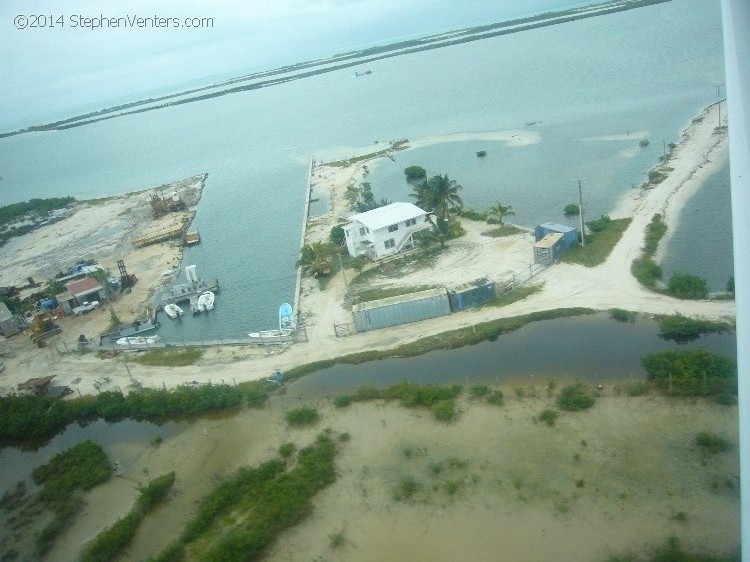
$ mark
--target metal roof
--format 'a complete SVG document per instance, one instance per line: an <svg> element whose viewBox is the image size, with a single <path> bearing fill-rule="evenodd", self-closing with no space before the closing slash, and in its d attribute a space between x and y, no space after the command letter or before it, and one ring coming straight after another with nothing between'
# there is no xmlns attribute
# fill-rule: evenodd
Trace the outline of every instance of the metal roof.
<svg viewBox="0 0 750 562"><path fill-rule="evenodd" d="M534 244L534 247L539 248L550 248L554 246L559 240L563 238L563 234L558 232L551 232L544 236L544 237Z"/></svg>
<svg viewBox="0 0 750 562"><path fill-rule="evenodd" d="M361 213L350 216L349 220L355 223L355 221L372 230L377 230L401 222L429 214L412 203L404 202L396 202L385 206Z"/></svg>
<svg viewBox="0 0 750 562"><path fill-rule="evenodd" d="M12 314L10 312L5 303L1 302L0 303L0 322L3 322L12 318Z"/></svg>
<svg viewBox="0 0 750 562"><path fill-rule="evenodd" d="M549 230L562 233L566 233L575 230L575 228L557 223L544 223L540 225L540 226Z"/></svg>
<svg viewBox="0 0 750 562"><path fill-rule="evenodd" d="M90 277L86 277L80 280L71 282L66 284L66 287L70 293L77 297L84 296L102 289L102 285L95 279Z"/></svg>
<svg viewBox="0 0 750 562"><path fill-rule="evenodd" d="M438 297L446 297L446 288L434 288L427 290L375 300L357 304L352 307L352 312L375 309L385 306L394 305L406 302Z"/></svg>

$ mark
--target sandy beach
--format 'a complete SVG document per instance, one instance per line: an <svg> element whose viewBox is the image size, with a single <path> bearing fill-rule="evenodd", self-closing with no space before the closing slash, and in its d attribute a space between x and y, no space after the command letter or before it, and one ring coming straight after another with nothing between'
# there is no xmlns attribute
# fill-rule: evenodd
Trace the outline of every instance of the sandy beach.
<svg viewBox="0 0 750 562"><path fill-rule="evenodd" d="M663 213L668 224L674 229L680 208L727 154L726 131L715 133L717 108L711 105L686 128L668 164L673 168L666 180L651 189L629 190L610 215L614 218L632 217L633 221L604 264L594 268L559 263L537 276L533 282L542 286L542 290L523 300L504 307L487 307L422 322L340 338L334 333L333 324L352 322L351 314L343 306L345 290L343 275L337 274L321 292L316 279L302 277L300 311L309 341L275 349L247 347L209 348L197 365L180 368L153 368L139 365L127 371L122 363L100 359L94 355L64 354L57 351L63 342L74 342L80 332L94 338L109 323L109 313L102 309L83 317L61 319L62 334L50 339L48 348L38 350L22 335L1 343L17 352L15 358L8 358L0 386L7 390L30 377L56 371L59 384L67 384L83 393L94 393L93 383L105 369L110 372L114 384L127 389L131 375L146 386L174 386L190 381L241 381L265 378L277 368L286 369L303 364L366 350L386 350L420 338L498 318L563 307L587 307L600 310L619 308L648 314L681 314L712 319L734 320L734 301L683 301L644 289L630 274L630 264L640 253L645 228L654 213ZM1 285L10 284L30 274L30 264L51 264L36 254L43 246L49 258L57 252L55 244L82 238L114 221L122 227L115 237L90 250L105 267L113 268L116 259L124 259L129 269L140 277L134 292L122 296L113 306L123 321L143 313L155 291L172 278L161 273L180 266L181 250L179 243L162 243L137 250L128 242L145 227L148 192L84 204L72 217L23 237L0 249ZM482 236L494 226L463 219L466 236L451 241L432 267L370 282L372 286L452 285L487 276L497 281L525 268L532 262L530 233L500 238ZM344 196L347 186L364 180L369 161L362 160L348 166L315 165L311 176L313 192L326 192L330 201L330 213L309 220L306 241L326 240L333 224L350 214ZM511 142L518 133L505 131L495 137ZM535 142L534 134L527 134L522 142ZM43 266L33 273L47 273Z"/></svg>

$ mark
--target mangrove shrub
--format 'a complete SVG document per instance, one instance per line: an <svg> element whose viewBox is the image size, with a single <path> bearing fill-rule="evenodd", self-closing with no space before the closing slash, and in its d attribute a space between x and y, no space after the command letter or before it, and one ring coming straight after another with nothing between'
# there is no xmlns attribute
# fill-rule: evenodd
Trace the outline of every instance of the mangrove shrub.
<svg viewBox="0 0 750 562"><path fill-rule="evenodd" d="M658 388L671 394L690 396L708 396L737 395L737 375L736 364L731 360L701 348L676 351L672 350L643 356L641 361L645 369Z"/></svg>

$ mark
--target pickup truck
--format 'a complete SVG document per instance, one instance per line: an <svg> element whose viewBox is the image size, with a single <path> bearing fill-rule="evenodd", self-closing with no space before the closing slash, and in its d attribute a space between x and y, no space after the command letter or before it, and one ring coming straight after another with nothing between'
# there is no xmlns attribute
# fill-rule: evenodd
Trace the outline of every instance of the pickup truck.
<svg viewBox="0 0 750 562"><path fill-rule="evenodd" d="M92 302L85 301L81 306L73 308L72 311L75 315L83 315L87 313L92 310L98 309L100 305L99 301L90 301Z"/></svg>

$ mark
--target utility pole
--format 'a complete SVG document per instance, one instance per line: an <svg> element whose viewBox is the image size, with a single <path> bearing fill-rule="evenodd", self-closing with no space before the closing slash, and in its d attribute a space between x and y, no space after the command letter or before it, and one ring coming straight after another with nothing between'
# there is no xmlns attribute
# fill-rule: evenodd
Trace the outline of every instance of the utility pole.
<svg viewBox="0 0 750 562"><path fill-rule="evenodd" d="M587 178L583 178L579 179L573 179L572 181L578 181L579 201L579 216L580 220L581 242L581 246L585 248L585 240L584 219L584 215L582 195L582 180Z"/></svg>
<svg viewBox="0 0 750 562"><path fill-rule="evenodd" d="M721 83L723 84L714 84L717 90L717 95L718 101L717 105L718 109L718 119L719 125L718 125L720 128L722 123L721 118L721 87L725 84Z"/></svg>
<svg viewBox="0 0 750 562"><path fill-rule="evenodd" d="M349 288L347 279L340 252L338 252L338 258L341 272L342 272L344 282L346 290L346 294L348 297L349 293Z"/></svg>

